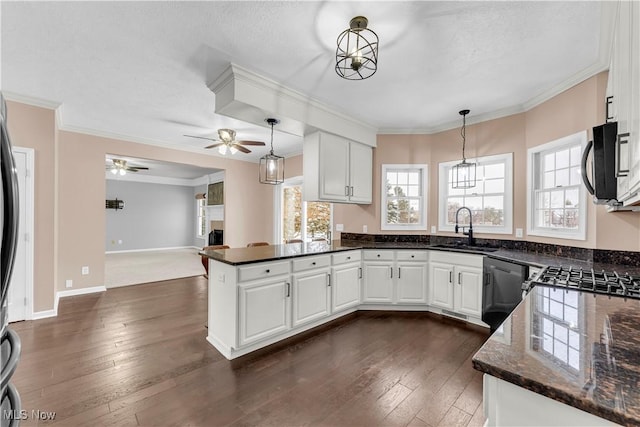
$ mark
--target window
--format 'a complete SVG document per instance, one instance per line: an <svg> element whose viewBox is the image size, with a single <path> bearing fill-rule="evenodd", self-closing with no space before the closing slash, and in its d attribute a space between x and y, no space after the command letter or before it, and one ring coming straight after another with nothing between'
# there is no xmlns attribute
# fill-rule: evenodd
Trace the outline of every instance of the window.
<svg viewBox="0 0 640 427"><path fill-rule="evenodd" d="M586 197L580 174L582 152L586 143L586 132L581 132L528 150L528 205L527 220L528 234L551 237L580 240L586 240Z"/></svg>
<svg viewBox="0 0 640 427"><path fill-rule="evenodd" d="M483 157L475 159L477 165L476 176L476 186L468 189L453 189L451 183L451 168L460 161L439 163L439 188L440 194L439 201L439 231L453 231L456 221L456 214L460 207L466 207L471 210L473 227L476 232L503 234L512 234L512 188L513 184L512 153ZM469 219L466 213L460 213L460 224L468 224Z"/></svg>
<svg viewBox="0 0 640 427"><path fill-rule="evenodd" d="M196 225L197 229L196 232L198 237L204 238L206 234L206 199L202 198L203 199L197 199L197 221Z"/></svg>
<svg viewBox="0 0 640 427"><path fill-rule="evenodd" d="M285 181L278 193L280 199L276 204L280 210L279 215L275 215L279 220L276 228L279 232L278 241L285 242L294 239L299 239L308 242L316 240L330 240L330 234L332 227L332 204L325 202L305 202L302 198L302 180L299 178Z"/></svg>
<svg viewBox="0 0 640 427"><path fill-rule="evenodd" d="M426 200L425 193L426 188L427 165L394 164L382 165L381 230L424 230L426 226Z"/></svg>

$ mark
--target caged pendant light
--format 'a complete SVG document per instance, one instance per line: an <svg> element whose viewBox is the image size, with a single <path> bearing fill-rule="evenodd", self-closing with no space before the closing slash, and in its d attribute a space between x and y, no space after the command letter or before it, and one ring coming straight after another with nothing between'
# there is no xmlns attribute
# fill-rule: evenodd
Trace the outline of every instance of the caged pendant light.
<svg viewBox="0 0 640 427"><path fill-rule="evenodd" d="M284 180L284 157L275 155L273 149L273 129L274 125L278 124L279 120L272 118L268 118L264 120L271 126L271 148L270 153L260 158L259 171L259 183L275 185L281 184Z"/></svg>
<svg viewBox="0 0 640 427"><path fill-rule="evenodd" d="M368 22L367 18L362 16L356 16L350 20L350 27L341 33L337 38L336 64L335 68L338 75L343 78L350 80L362 80L370 77L377 71L378 53L378 37L376 33L367 28Z"/></svg>
<svg viewBox="0 0 640 427"><path fill-rule="evenodd" d="M462 162L456 165L451 168L451 184L453 189L465 189L475 187L476 183L476 163L467 162L465 156L466 134L466 115L469 114L470 110L462 110L458 113L463 116L463 124L461 129L462 143Z"/></svg>

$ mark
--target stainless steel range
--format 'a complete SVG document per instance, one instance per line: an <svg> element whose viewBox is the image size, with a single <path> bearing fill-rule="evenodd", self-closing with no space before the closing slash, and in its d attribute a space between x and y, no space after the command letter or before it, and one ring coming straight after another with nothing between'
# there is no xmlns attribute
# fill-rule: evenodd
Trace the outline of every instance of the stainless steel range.
<svg viewBox="0 0 640 427"><path fill-rule="evenodd" d="M640 299L640 275L630 275L626 273L620 274L615 271L609 271L568 267L562 267L550 266L543 269L538 275L523 283L523 291L528 292L534 285L542 285L560 288L567 288L591 293Z"/></svg>

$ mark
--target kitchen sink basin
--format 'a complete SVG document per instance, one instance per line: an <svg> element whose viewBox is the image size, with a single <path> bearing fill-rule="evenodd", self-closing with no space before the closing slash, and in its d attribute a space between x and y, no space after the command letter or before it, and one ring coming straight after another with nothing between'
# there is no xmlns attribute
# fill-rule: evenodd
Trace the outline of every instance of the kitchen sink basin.
<svg viewBox="0 0 640 427"><path fill-rule="evenodd" d="M461 250L471 251L484 252L494 252L498 250L497 248L492 248L480 246L472 246L460 244L437 244L435 245L431 245L431 247L436 248L450 249Z"/></svg>

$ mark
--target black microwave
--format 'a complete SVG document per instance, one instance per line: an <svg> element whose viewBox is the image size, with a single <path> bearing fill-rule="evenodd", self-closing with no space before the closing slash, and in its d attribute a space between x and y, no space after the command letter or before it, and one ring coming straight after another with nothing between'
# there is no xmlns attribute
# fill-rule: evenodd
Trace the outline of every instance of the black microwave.
<svg viewBox="0 0 640 427"><path fill-rule="evenodd" d="M618 205L617 201L616 152L617 131L618 129L617 122L610 122L599 126L593 127L593 141L588 142L583 154L581 171L583 181L588 191L593 197L594 204L607 204ZM590 170L587 169L587 159L591 151L593 152L591 166Z"/></svg>

